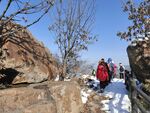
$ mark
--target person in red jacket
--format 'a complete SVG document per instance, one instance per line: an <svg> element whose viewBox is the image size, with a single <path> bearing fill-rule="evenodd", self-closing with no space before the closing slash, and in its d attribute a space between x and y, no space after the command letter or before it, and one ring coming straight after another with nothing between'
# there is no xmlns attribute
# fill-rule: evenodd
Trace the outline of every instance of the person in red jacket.
<svg viewBox="0 0 150 113"><path fill-rule="evenodd" d="M100 61L97 68L96 76L97 78L100 82L100 92L103 92L108 80L108 71L104 61L102 60L100 60Z"/></svg>

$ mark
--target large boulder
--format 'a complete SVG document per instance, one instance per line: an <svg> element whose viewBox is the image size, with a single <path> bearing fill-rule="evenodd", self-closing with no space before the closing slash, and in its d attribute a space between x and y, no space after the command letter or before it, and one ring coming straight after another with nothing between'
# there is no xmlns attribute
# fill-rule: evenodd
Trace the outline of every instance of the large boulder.
<svg viewBox="0 0 150 113"><path fill-rule="evenodd" d="M35 89L31 88L27 88L23 87L25 88L14 88L2 90L0 92L0 113L56 113L57 109L56 110L56 105L55 101L47 91L43 90Z"/></svg>
<svg viewBox="0 0 150 113"><path fill-rule="evenodd" d="M0 82L11 83L15 84L18 83L31 83L40 82L45 80L54 78L57 74L58 71L57 66L57 62L47 48L46 49L42 43L37 41L27 29L17 24L10 22L5 26L3 27L2 34L11 30L12 31L16 31L12 34L8 35L2 37L0 43L1 46L0 51L0 78L4 78L2 79L0 79Z"/></svg>
<svg viewBox="0 0 150 113"><path fill-rule="evenodd" d="M102 103L101 102L103 99L104 101L106 97L102 96L103 95L100 96L95 93L92 93L88 98L87 104L86 102L84 105L83 112L81 113L106 113L100 109L104 108L103 107Z"/></svg>
<svg viewBox="0 0 150 113"><path fill-rule="evenodd" d="M133 43L132 45L128 46L127 51L129 59L130 65L131 68L138 80L142 81L140 82L144 82L148 79L150 79L150 40L148 39L142 39L144 40L140 40Z"/></svg>
<svg viewBox="0 0 150 113"><path fill-rule="evenodd" d="M52 94L52 96L56 102L57 108L57 112L60 113L80 113L82 111L83 105L81 98L81 96L80 89L81 91L79 84L76 82L63 82L59 81L61 82L52 82L49 84L49 88Z"/></svg>
<svg viewBox="0 0 150 113"><path fill-rule="evenodd" d="M82 104L80 91L80 87L77 83L73 82L46 82L42 83L29 85L28 87L13 88L9 89L0 90L0 113L80 113L80 111L82 111L83 106Z"/></svg>

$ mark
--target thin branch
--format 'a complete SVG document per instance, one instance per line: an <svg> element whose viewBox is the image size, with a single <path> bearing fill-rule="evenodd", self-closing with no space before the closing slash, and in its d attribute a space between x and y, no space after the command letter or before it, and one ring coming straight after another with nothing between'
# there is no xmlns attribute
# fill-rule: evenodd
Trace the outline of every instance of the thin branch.
<svg viewBox="0 0 150 113"><path fill-rule="evenodd" d="M18 7L18 9L22 9L21 8L19 5L18 0L15 0L16 3Z"/></svg>
<svg viewBox="0 0 150 113"><path fill-rule="evenodd" d="M9 0L5 9L0 17L0 20L4 17L11 4L12 2L12 0ZM1 2L1 1L0 0L0 2Z"/></svg>
<svg viewBox="0 0 150 113"><path fill-rule="evenodd" d="M45 15L47 14L50 8L50 6L40 17L33 22L25 26L24 28L27 28L36 23L40 21L44 16ZM14 31L8 32L4 34L0 35L0 39L1 38L8 35L12 34L18 31L19 30L23 29L21 28L15 30ZM10 20L11 19L7 20L5 24L9 22ZM23 10L22 9L22 11L23 11ZM19 14L19 11L18 12ZM20 12L21 12L21 11L20 10Z"/></svg>
<svg viewBox="0 0 150 113"><path fill-rule="evenodd" d="M50 7L37 19L37 20L30 24L25 27L29 27L34 24L40 21L48 12L50 8Z"/></svg>
<svg viewBox="0 0 150 113"><path fill-rule="evenodd" d="M25 11L36 8L39 4L32 6L27 8L27 7L22 8L24 9L19 10L16 12L10 15L8 19L6 19L6 21L2 23L2 26L7 24L11 19L12 21L12 18L19 14L23 13Z"/></svg>

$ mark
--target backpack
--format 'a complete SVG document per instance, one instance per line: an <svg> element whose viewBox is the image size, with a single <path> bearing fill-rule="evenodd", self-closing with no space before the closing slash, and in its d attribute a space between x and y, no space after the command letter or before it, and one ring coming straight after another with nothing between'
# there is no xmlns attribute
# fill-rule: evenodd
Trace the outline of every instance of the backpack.
<svg viewBox="0 0 150 113"><path fill-rule="evenodd" d="M96 74L96 77L101 81L106 81L108 78L108 73L106 68L107 67L101 64L99 65L98 66Z"/></svg>
<svg viewBox="0 0 150 113"><path fill-rule="evenodd" d="M109 65L109 70L112 72L114 72L114 65L115 64L111 63Z"/></svg>
<svg viewBox="0 0 150 113"><path fill-rule="evenodd" d="M94 69L92 70L92 74L94 77L96 73Z"/></svg>
<svg viewBox="0 0 150 113"><path fill-rule="evenodd" d="M119 72L123 72L124 70L123 66L120 66L119 70L121 71Z"/></svg>

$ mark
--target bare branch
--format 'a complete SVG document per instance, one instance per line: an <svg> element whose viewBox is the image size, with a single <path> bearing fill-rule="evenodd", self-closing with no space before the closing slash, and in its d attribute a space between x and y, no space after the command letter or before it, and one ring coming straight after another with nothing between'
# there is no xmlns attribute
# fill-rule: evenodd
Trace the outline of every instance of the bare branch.
<svg viewBox="0 0 150 113"><path fill-rule="evenodd" d="M50 8L50 7L45 11L46 12L42 14L38 19L31 23L25 26L24 28L30 27L31 26L39 21L40 21L41 18L44 17L44 16L48 11ZM21 28L19 29L17 29L13 31L4 33L5 34L0 35L0 39L1 38L8 35L12 34L18 31L19 30L23 29ZM8 20L7 23L9 22Z"/></svg>
<svg viewBox="0 0 150 113"><path fill-rule="evenodd" d="M122 39L124 39L128 41L132 41L136 39L141 38L141 36L144 37L148 37L147 33L150 31L147 29L147 27L149 24L148 19L149 21L150 14L148 13L149 9L149 0L145 0L139 3L140 4L134 4L136 3L131 0L126 0L128 1L124 4L124 8L123 11L128 13L128 18L133 24L129 26L128 27L127 31L125 32L118 32L117 35L118 36Z"/></svg>
<svg viewBox="0 0 150 113"><path fill-rule="evenodd" d="M28 0L24 2L25 1L19 0L14 0L14 4L13 5L15 4L18 8L17 10L17 8L13 11L12 11L9 13L6 12L9 11L10 5L12 4L13 0L9 0L6 7L2 13L0 19L0 38L2 38L3 37L14 33L21 29L22 28L18 28L17 30L12 31L11 29L4 33L4 31L2 34L3 26L7 26L8 23L12 21L13 22L18 21L18 17L20 21L24 21L26 22L24 26L24 28L25 28L29 27L38 22L45 16L53 5L54 4L53 1L55 0L50 0L46 1L42 0L38 2L35 4L32 3L31 0ZM39 16L30 23L28 22L27 24L27 18L23 17L20 18L19 15L24 16L29 14L38 14ZM0 2L1 4L1 0Z"/></svg>
<svg viewBox="0 0 150 113"><path fill-rule="evenodd" d="M50 8L50 6L39 18L30 24L25 27L29 27L36 23L40 21L41 19L42 18L47 14Z"/></svg>
<svg viewBox="0 0 150 113"><path fill-rule="evenodd" d="M88 42L94 41L94 39L91 35L90 32L89 28L90 29L93 23L94 7L93 3L94 5L95 0L64 0L64 3L66 4L58 4L58 6L56 6L57 15L55 23L50 27L52 31L56 34L57 45L61 54L62 58L63 69L64 69L62 73L65 74L66 70L65 70L68 63L70 63L66 60L69 60L74 59L76 55L78 55L81 50L85 50L87 48L88 44Z"/></svg>
<svg viewBox="0 0 150 113"><path fill-rule="evenodd" d="M0 20L4 17L6 13L9 8L11 3L12 3L12 0L9 0L5 9L0 17Z"/></svg>

